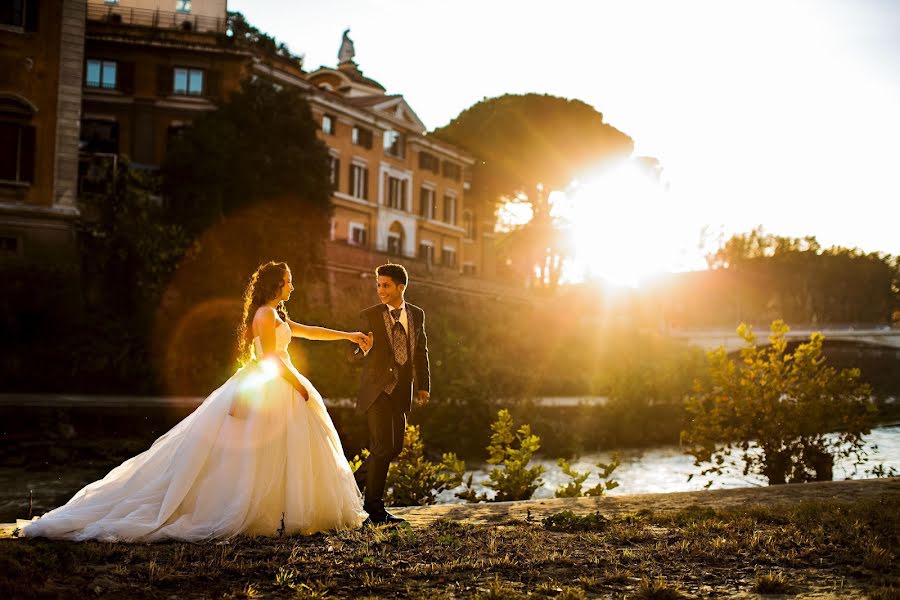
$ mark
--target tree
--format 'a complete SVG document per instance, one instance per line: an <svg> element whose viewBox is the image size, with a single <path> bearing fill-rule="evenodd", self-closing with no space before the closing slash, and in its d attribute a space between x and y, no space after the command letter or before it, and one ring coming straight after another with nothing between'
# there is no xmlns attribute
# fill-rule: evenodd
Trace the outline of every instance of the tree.
<svg viewBox="0 0 900 600"><path fill-rule="evenodd" d="M120 160L111 168L89 171L85 177L95 177L98 182L93 192L80 195L85 217L80 224L83 260L90 288L89 296L96 295L105 307L110 307L109 298L116 298L115 306L120 317L144 324L152 314L173 270L178 262L191 247L191 240L183 227L166 221L157 192L159 182L154 174L131 168L127 160Z"/></svg>
<svg viewBox="0 0 900 600"><path fill-rule="evenodd" d="M520 272L533 279L537 285L554 286L558 280L563 259L567 253L549 210L548 196L551 191L565 189L577 176L609 159L627 157L634 150L631 138L604 122L602 114L586 103L547 95L508 95L484 100L465 110L447 125L433 132L435 137L465 148L477 158L473 174L473 196L487 203L522 200L531 204L533 216L529 224L510 238L510 254L518 259Z"/></svg>
<svg viewBox="0 0 900 600"><path fill-rule="evenodd" d="M854 456L858 465L865 461L863 435L869 433L875 411L868 385L860 384L858 369L837 370L825 364L822 354L823 335L817 333L790 353L785 336L789 329L781 320L772 323L769 347L758 347L752 329L742 324L737 331L747 344L741 351L739 363L733 362L722 347L709 353L709 378L707 382L699 382L695 391L685 402L690 424L682 434L682 442L697 464L712 463L701 473L718 475L743 463L742 474L761 474L772 484L832 480L834 458Z"/></svg>
<svg viewBox="0 0 900 600"><path fill-rule="evenodd" d="M217 110L203 115L177 137L163 167L163 187L173 219L185 225L196 235L226 218L239 218L247 209L265 207L265 211L256 210L256 221L246 223L247 239L252 239L252 231L259 231L263 243L274 241L280 233L271 227L280 226L295 242L294 252L312 260L319 255L321 241L327 237L331 207L330 197L331 189L328 148L316 137L317 125L301 91L289 86L281 87L261 79L244 81L241 88L230 96Z"/></svg>
<svg viewBox="0 0 900 600"><path fill-rule="evenodd" d="M298 68L302 68L303 59L302 55L294 55L283 42L279 42L273 37L261 31L249 23L241 12L229 12L227 18L228 27L231 33L230 37L225 36L225 40L239 46L246 46L269 55L287 59L296 63Z"/></svg>
<svg viewBox="0 0 900 600"><path fill-rule="evenodd" d="M900 306L900 292L896 283L900 277L900 259L877 252L867 253L855 248L834 247L822 248L814 236L795 238L767 234L759 227L747 233L735 234L706 257L710 269L732 277L735 283L727 288L735 297L740 320L758 321L776 317L793 322L816 323L889 323Z"/></svg>

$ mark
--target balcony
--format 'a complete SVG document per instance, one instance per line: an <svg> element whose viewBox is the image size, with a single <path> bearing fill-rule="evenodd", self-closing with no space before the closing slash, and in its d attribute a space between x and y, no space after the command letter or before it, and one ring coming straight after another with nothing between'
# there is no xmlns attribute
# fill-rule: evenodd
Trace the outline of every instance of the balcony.
<svg viewBox="0 0 900 600"><path fill-rule="evenodd" d="M87 20L106 23L114 25L125 25L181 31L225 33L227 28L227 20L225 15L218 17L176 12L171 12L118 5L105 5L89 3L87 7Z"/></svg>

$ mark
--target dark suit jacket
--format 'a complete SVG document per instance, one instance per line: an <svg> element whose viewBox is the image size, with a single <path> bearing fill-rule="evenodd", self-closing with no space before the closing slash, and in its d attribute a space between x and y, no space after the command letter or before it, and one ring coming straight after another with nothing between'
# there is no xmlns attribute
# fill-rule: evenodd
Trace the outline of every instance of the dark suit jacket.
<svg viewBox="0 0 900 600"><path fill-rule="evenodd" d="M395 361L390 337L391 319L386 304L378 304L364 310L360 314L362 333L373 332L374 342L372 348L366 356L359 347L354 354L354 359L362 361L363 366L356 407L358 413L364 413L375 401L396 374L397 365ZM421 308L406 302L410 351L412 362L412 389L430 391L430 374L427 341L424 320L425 314ZM405 405L405 412L410 412L412 396Z"/></svg>

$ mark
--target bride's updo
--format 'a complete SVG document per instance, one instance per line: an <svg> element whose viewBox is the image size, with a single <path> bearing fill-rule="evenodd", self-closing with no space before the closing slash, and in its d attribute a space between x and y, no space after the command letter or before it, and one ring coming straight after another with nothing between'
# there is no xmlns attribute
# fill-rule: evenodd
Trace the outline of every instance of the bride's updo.
<svg viewBox="0 0 900 600"><path fill-rule="evenodd" d="M270 261L259 266L251 277L243 295L243 313L238 332L238 357L241 362L249 361L253 337L251 325L257 309L268 302L279 296L284 283L284 275L290 272L288 265L283 262ZM276 308L278 316L283 320L287 320L288 316L284 302L280 302Z"/></svg>

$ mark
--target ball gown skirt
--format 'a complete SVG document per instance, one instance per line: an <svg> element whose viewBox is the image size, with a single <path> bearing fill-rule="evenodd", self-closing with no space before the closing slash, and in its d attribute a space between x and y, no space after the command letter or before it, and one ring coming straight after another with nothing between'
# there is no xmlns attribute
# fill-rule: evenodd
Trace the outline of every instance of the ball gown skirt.
<svg viewBox="0 0 900 600"><path fill-rule="evenodd" d="M359 527L366 518L361 497L337 433L318 391L291 363L286 349L291 337L289 324L283 323L276 328L277 357L294 373L310 395L306 402L290 383L264 367L272 358L246 365L207 398L194 412L154 442L149 449L121 464L100 480L86 485L68 503L22 525L22 536L73 540L134 541L178 540L195 541L227 538L240 534L252 535L301 534ZM261 356L259 337L254 339L254 356Z"/></svg>

